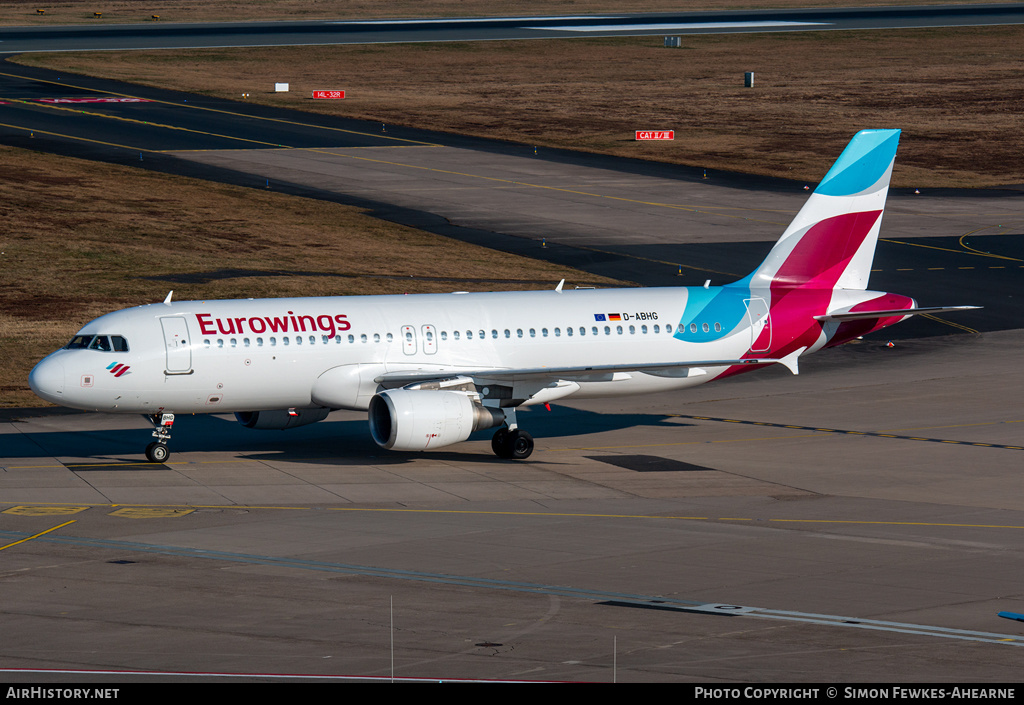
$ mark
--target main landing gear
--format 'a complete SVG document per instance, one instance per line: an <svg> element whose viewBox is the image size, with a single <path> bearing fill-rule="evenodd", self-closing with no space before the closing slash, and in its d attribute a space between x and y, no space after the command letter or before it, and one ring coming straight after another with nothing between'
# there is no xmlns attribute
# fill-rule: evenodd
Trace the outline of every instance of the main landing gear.
<svg viewBox="0 0 1024 705"><path fill-rule="evenodd" d="M167 444L171 436L170 431L174 421L174 413L162 413L145 416L155 428L151 436L158 439L148 445L145 452L147 460L153 463L163 463L168 460L170 453Z"/></svg>
<svg viewBox="0 0 1024 705"><path fill-rule="evenodd" d="M526 459L531 455L534 449L534 441L531 435L518 427L516 419L516 408L509 407L504 409L505 425L498 429L492 438L491 444L493 452L500 458L511 459Z"/></svg>
<svg viewBox="0 0 1024 705"><path fill-rule="evenodd" d="M532 454L534 447L534 441L531 435L522 429L510 429L502 427L493 435L491 443L492 449L498 457L509 459L526 459Z"/></svg>

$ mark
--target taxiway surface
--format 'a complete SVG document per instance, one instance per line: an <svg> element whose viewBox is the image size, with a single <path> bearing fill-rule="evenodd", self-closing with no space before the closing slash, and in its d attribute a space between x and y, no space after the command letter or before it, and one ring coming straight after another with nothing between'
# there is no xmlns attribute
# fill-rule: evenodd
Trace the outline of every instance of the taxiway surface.
<svg viewBox="0 0 1024 705"><path fill-rule="evenodd" d="M1024 22L1024 5L1017 3L990 4L753 10L668 13L616 13L597 15L334 21L185 23L152 22L144 24L85 25L0 28L0 54L14 52L316 45L563 38L646 35L854 30L1019 24Z"/></svg>
<svg viewBox="0 0 1024 705"><path fill-rule="evenodd" d="M391 677L391 638L398 677L646 682L1008 682L1017 679L1024 630L998 612L1024 612L1019 576L1024 518L1019 479L1024 442L1018 399L1020 331L838 348L806 359L799 378L772 369L681 393L529 411L519 421L537 437L537 451L528 462L503 461L490 456L486 437L435 453L384 453L370 442L362 414L335 413L327 422L289 432L253 433L222 417L184 418L176 427L173 462L157 467L139 464L148 432L144 420L95 415L10 415L0 428L1 603L5 626L0 661L8 669L55 669L47 673L4 672L8 682L146 680L154 676L85 676L91 670L187 672L163 680L209 680L208 673Z"/></svg>

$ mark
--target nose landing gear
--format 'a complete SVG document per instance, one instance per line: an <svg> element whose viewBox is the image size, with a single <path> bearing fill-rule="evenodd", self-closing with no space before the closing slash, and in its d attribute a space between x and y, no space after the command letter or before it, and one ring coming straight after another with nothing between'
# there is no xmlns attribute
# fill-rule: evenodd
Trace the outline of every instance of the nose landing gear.
<svg viewBox="0 0 1024 705"><path fill-rule="evenodd" d="M162 413L145 416L155 428L152 434L157 440L147 446L145 452L147 460L153 463L163 463L168 460L170 453L167 444L171 437L170 430L174 422L174 413Z"/></svg>

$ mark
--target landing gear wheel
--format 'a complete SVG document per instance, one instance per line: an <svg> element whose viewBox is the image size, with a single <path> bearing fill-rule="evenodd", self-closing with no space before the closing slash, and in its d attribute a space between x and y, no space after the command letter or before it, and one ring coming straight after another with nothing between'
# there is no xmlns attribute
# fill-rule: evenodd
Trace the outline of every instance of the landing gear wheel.
<svg viewBox="0 0 1024 705"><path fill-rule="evenodd" d="M531 435L521 429L517 429L509 433L510 458L515 459L526 459L531 455L534 449L534 441Z"/></svg>
<svg viewBox="0 0 1024 705"><path fill-rule="evenodd" d="M158 442L153 442L148 445L145 452L149 462L156 463L165 463L169 457L169 450L165 443Z"/></svg>
<svg viewBox="0 0 1024 705"><path fill-rule="evenodd" d="M526 459L532 454L534 447L534 442L531 436L525 431L520 429L510 430L501 427L492 438L492 449L498 457L509 459Z"/></svg>
<svg viewBox="0 0 1024 705"><path fill-rule="evenodd" d="M503 427L498 430L494 435L491 442L492 450L496 456L506 458L511 456L508 453L509 443L508 441L509 433L508 429Z"/></svg>

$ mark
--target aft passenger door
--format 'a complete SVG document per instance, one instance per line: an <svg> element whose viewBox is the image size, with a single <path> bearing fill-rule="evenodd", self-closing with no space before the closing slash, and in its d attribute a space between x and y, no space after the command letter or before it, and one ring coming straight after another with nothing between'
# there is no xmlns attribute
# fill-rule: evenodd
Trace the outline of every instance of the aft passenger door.
<svg viewBox="0 0 1024 705"><path fill-rule="evenodd" d="M192 374L192 359L189 333L185 318L178 316L160 318L166 349L166 374Z"/></svg>
<svg viewBox="0 0 1024 705"><path fill-rule="evenodd" d="M763 298L745 299L751 330L751 353L768 352L771 348L771 325L769 309L766 302Z"/></svg>

